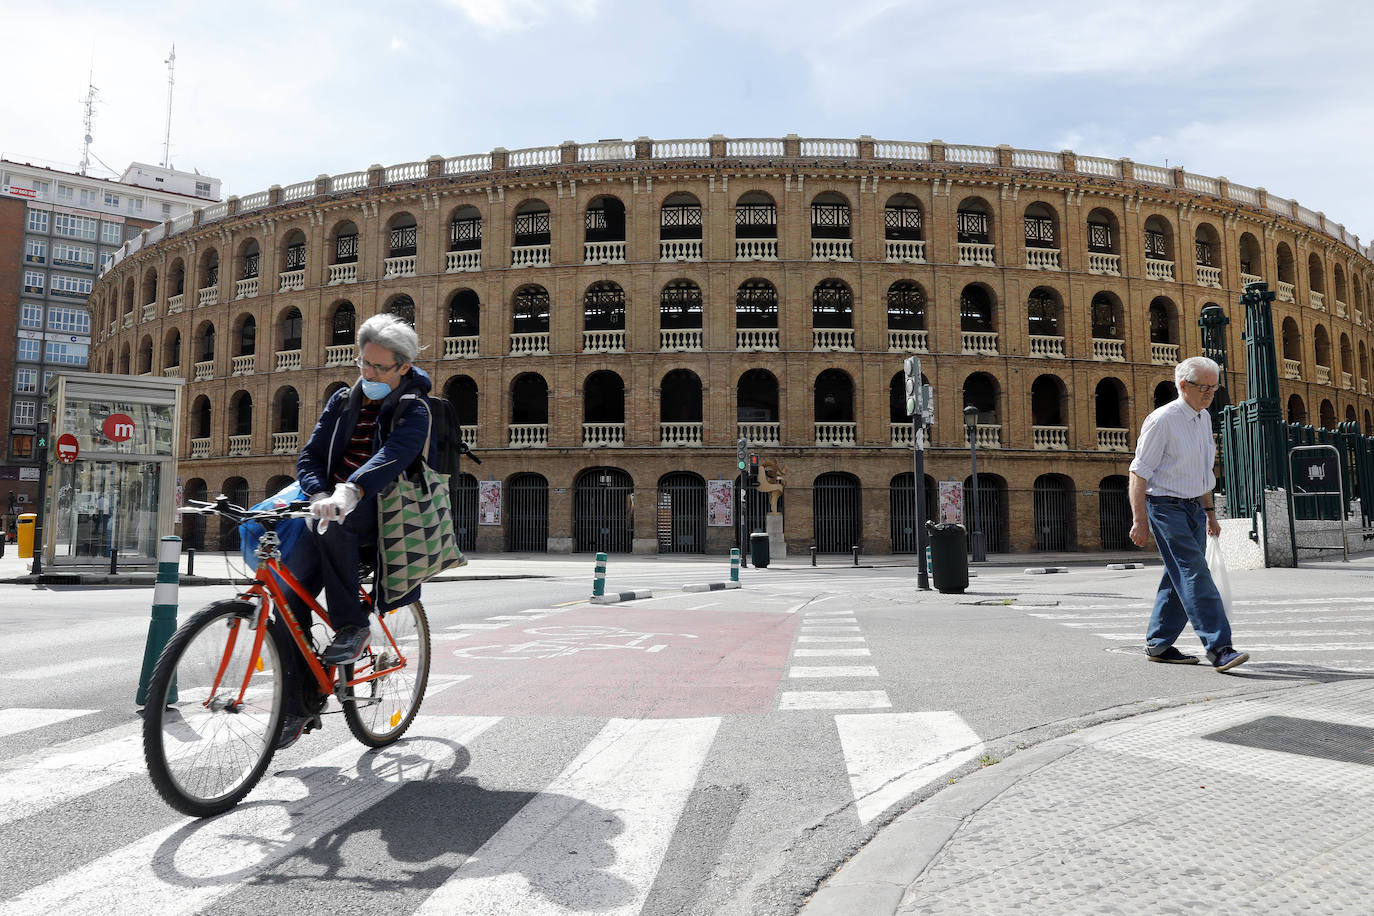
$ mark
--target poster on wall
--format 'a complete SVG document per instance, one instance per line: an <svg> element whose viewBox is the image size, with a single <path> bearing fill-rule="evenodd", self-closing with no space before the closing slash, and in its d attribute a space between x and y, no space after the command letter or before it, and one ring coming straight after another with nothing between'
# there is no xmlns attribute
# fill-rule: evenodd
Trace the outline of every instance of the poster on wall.
<svg viewBox="0 0 1374 916"><path fill-rule="evenodd" d="M501 525L501 481L489 480L479 481L479 503L478 507L479 525Z"/></svg>
<svg viewBox="0 0 1374 916"><path fill-rule="evenodd" d="M707 505L707 525L713 527L730 527L734 525L733 514L733 480L712 480L708 482Z"/></svg>
<svg viewBox="0 0 1374 916"><path fill-rule="evenodd" d="M940 481L938 485L939 489L939 518L941 524L962 524L963 484L958 481Z"/></svg>

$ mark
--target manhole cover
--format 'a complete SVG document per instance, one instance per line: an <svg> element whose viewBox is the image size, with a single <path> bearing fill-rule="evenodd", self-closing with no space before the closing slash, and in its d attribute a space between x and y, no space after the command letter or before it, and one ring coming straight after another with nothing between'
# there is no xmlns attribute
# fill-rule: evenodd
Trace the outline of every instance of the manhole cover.
<svg viewBox="0 0 1374 916"><path fill-rule="evenodd" d="M1338 761L1374 765L1374 728L1283 716L1267 716L1204 736L1208 740Z"/></svg>

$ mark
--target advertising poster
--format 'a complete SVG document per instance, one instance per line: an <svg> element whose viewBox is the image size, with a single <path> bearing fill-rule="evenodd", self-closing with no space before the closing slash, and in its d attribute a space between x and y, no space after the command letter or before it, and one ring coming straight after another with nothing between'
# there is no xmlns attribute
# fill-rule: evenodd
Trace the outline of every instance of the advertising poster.
<svg viewBox="0 0 1374 916"><path fill-rule="evenodd" d="M733 515L733 482L729 480L712 480L708 482L707 505L707 525L713 527L730 527L734 524Z"/></svg>
<svg viewBox="0 0 1374 916"><path fill-rule="evenodd" d="M480 525L501 525L501 481L489 480L479 481L478 517Z"/></svg>
<svg viewBox="0 0 1374 916"><path fill-rule="evenodd" d="M941 524L962 524L963 484L957 481L940 481L938 485L939 519Z"/></svg>

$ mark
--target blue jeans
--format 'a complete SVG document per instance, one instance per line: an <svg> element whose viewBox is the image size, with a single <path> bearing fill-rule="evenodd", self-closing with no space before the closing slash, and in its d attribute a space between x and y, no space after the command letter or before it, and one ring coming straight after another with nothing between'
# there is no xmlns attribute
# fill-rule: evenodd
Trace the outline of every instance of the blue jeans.
<svg viewBox="0 0 1374 916"><path fill-rule="evenodd" d="M1231 629L1219 594L1205 560L1206 516L1200 504L1167 500L1147 499L1147 514L1150 530L1156 542L1165 566L1148 626L1146 652L1157 656L1174 643L1187 623L1191 623L1211 659L1221 650L1231 645Z"/></svg>

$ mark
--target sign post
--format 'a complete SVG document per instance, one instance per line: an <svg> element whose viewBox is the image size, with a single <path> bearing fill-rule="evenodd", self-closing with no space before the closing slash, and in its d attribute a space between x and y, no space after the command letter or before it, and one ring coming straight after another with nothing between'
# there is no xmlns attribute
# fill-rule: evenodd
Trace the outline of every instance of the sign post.
<svg viewBox="0 0 1374 916"><path fill-rule="evenodd" d="M906 406L912 421L915 517L917 556L917 590L930 590L928 568L924 559L927 539L925 521L927 510L925 505L923 460L924 446L924 410L931 388L921 384L921 365L918 357L908 357L903 364L905 380Z"/></svg>

